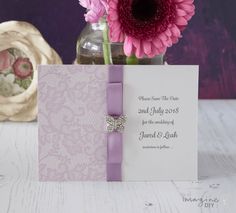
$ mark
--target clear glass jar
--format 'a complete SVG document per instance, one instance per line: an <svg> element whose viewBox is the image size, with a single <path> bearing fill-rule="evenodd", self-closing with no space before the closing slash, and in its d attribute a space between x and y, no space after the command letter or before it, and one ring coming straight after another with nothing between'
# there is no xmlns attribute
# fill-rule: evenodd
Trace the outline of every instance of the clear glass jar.
<svg viewBox="0 0 236 213"><path fill-rule="evenodd" d="M81 33L77 41L77 57L76 62L79 64L105 64L103 51L104 49L104 29L106 29L107 25L104 18L103 18L97 23L88 23ZM109 43L109 51L111 52L111 56L110 60L111 64L123 64L121 65L127 64L127 58L124 53L123 48L123 43ZM159 55L153 58L147 58L147 57L140 59L134 59L137 60L136 64L158 65L162 65L163 63L163 55Z"/></svg>

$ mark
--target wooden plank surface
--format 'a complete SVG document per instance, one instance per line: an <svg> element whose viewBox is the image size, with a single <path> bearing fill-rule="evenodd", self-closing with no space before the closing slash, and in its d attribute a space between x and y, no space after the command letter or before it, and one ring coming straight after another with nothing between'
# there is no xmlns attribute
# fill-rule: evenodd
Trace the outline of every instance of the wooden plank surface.
<svg viewBox="0 0 236 213"><path fill-rule="evenodd" d="M199 106L199 182L131 182L115 183L93 182L41 183L37 181L37 123L12 123L10 122L0 123L0 213L80 213L140 213L145 212L150 213L154 212L167 213L192 213L199 212L236 213L236 101L200 101Z"/></svg>

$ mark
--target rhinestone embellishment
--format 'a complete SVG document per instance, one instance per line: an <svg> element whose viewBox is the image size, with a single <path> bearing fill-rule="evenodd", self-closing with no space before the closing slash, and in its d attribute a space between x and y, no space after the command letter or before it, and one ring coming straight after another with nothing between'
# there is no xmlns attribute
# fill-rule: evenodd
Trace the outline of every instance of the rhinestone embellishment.
<svg viewBox="0 0 236 213"><path fill-rule="evenodd" d="M124 125L126 121L126 116L123 115L118 117L114 117L109 115L106 117L107 127L107 131L110 132L122 132L124 129Z"/></svg>

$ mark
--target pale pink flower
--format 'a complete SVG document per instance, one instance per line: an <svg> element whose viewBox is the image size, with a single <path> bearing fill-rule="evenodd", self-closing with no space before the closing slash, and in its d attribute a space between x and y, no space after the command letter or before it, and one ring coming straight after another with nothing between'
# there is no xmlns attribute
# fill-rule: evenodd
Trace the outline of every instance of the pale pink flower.
<svg viewBox="0 0 236 213"><path fill-rule="evenodd" d="M124 51L127 56L134 54L139 58L146 56L151 57L165 53L167 48L178 42L179 38L181 38L181 31L187 26L188 22L194 14L195 8L193 4L193 0L109 0L108 23L110 32L109 34L111 42L124 42Z"/></svg>
<svg viewBox="0 0 236 213"><path fill-rule="evenodd" d="M0 52L0 73L4 72L5 69L6 71L6 69L11 67L14 61L14 56L11 55L8 50L4 50Z"/></svg>
<svg viewBox="0 0 236 213"><path fill-rule="evenodd" d="M85 19L87 22L96 23L100 20L99 19L105 15L108 9L108 7L107 0L79 0L80 5L87 9L87 13L85 15Z"/></svg>

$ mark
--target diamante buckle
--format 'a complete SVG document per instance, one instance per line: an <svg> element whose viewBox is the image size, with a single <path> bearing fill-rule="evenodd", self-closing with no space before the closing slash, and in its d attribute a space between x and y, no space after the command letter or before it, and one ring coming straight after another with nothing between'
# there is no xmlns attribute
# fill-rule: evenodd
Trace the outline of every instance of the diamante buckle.
<svg viewBox="0 0 236 213"><path fill-rule="evenodd" d="M110 132L121 132L123 131L125 126L124 127L126 120L126 116L123 115L119 116L115 117L117 116L113 116L107 115L109 116L106 116L107 127L107 131Z"/></svg>

